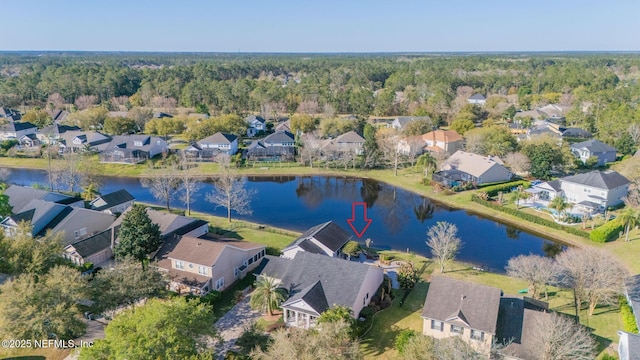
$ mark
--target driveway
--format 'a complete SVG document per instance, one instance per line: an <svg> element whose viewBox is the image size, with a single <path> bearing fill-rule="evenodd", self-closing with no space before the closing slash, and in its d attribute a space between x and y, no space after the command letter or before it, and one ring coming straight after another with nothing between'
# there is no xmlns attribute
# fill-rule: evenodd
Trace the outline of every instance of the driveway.
<svg viewBox="0 0 640 360"><path fill-rule="evenodd" d="M85 345L92 342L97 339L102 339L106 336L104 330L107 323L104 319L100 318L101 319L93 320L83 319L83 321L87 326L86 332L83 336L79 338L74 340L75 345L79 347L81 342ZM77 360L78 358L79 349L75 349L77 350L72 351L70 355L65 358L65 360Z"/></svg>
<svg viewBox="0 0 640 360"><path fill-rule="evenodd" d="M243 333L244 329L248 327L258 319L261 315L261 313L252 309L249 305L250 296L246 295L244 299L237 304L228 312L215 323L215 327L223 341L222 346L216 343L216 354L219 359L224 359L224 355L233 348L238 337Z"/></svg>

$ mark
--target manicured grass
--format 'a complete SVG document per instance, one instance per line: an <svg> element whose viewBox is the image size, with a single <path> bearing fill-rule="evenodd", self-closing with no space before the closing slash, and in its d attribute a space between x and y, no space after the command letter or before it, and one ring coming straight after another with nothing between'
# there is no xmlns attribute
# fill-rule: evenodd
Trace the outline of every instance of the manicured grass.
<svg viewBox="0 0 640 360"><path fill-rule="evenodd" d="M71 350L69 349L58 349L54 348L38 349L12 349L0 348L0 359L8 359L31 360L63 360L70 354Z"/></svg>

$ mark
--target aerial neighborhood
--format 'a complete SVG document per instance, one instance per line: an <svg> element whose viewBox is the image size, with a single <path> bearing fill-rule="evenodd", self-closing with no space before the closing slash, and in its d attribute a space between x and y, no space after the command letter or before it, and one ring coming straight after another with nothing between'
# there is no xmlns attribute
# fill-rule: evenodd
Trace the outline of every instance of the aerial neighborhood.
<svg viewBox="0 0 640 360"><path fill-rule="evenodd" d="M241 55L123 54L0 57L0 339L51 340L50 353L9 341L0 358L26 357L97 359L516 359L525 360L640 359L640 137L638 56L629 55L522 57L508 54L485 56L357 56Z"/></svg>

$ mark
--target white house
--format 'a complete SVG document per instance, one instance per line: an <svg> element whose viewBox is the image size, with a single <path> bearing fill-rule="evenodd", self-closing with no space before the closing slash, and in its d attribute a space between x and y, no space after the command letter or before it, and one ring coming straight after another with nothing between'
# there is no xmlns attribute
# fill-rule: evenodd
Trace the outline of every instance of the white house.
<svg viewBox="0 0 640 360"><path fill-rule="evenodd" d="M486 98L484 95L480 94L475 94L468 98L467 101L470 104L481 105L485 105L486 103Z"/></svg>
<svg viewBox="0 0 640 360"><path fill-rule="evenodd" d="M565 198L567 202L580 206L586 209L601 211L609 207L618 205L623 202L623 198L627 196L630 181L620 174L611 170L606 171L593 171L586 173L570 176L539 184L525 191L535 195L539 200L551 200L558 196Z"/></svg>
<svg viewBox="0 0 640 360"><path fill-rule="evenodd" d="M251 115L245 118L248 125L247 134L248 137L255 137L258 133L266 131L266 120L259 116Z"/></svg>
<svg viewBox="0 0 640 360"><path fill-rule="evenodd" d="M336 305L344 306L351 309L353 318L358 318L362 309L370 303L372 297L377 291L383 281L383 269L359 263L303 251L295 254L293 259L266 255L256 275L275 279L279 286L287 291L288 297L282 304L284 322L288 326L307 328L314 326L317 318L325 311Z"/></svg>
<svg viewBox="0 0 640 360"><path fill-rule="evenodd" d="M15 140L19 140L28 135L32 134L36 134L37 126L31 123L27 122L20 122L8 121L8 122L0 126L0 140L9 140L11 139Z"/></svg>
<svg viewBox="0 0 640 360"><path fill-rule="evenodd" d="M582 142L571 144L571 152L584 163L586 164L589 158L593 157L597 157L598 161L596 165L599 166L603 166L607 163L616 161L617 149L598 140L588 140Z"/></svg>
<svg viewBox="0 0 640 360"><path fill-rule="evenodd" d="M238 139L235 135L218 132L210 136L200 140L196 143L185 149L184 151L195 157L205 158L206 157L211 157L219 153L223 153L229 155L234 155L238 150Z"/></svg>

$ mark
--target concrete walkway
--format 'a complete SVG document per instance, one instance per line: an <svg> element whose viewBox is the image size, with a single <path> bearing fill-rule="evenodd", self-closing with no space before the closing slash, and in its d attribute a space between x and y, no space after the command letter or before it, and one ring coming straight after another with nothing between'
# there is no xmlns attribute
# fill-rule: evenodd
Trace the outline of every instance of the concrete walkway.
<svg viewBox="0 0 640 360"><path fill-rule="evenodd" d="M261 313L252 309L249 305L250 296L246 295L244 299L237 304L214 324L215 327L223 341L222 346L216 343L216 354L219 359L224 359L225 354L234 347L236 341L246 328L255 322L261 315Z"/></svg>
<svg viewBox="0 0 640 360"><path fill-rule="evenodd" d="M81 343L84 346L90 346L89 343L91 343L97 339L103 339L105 336L104 330L107 323L104 319L92 320L83 319L83 321L87 326L86 332L83 336L79 338L74 340L75 346L80 346ZM79 349L74 349L64 360L77 360L79 356Z"/></svg>

